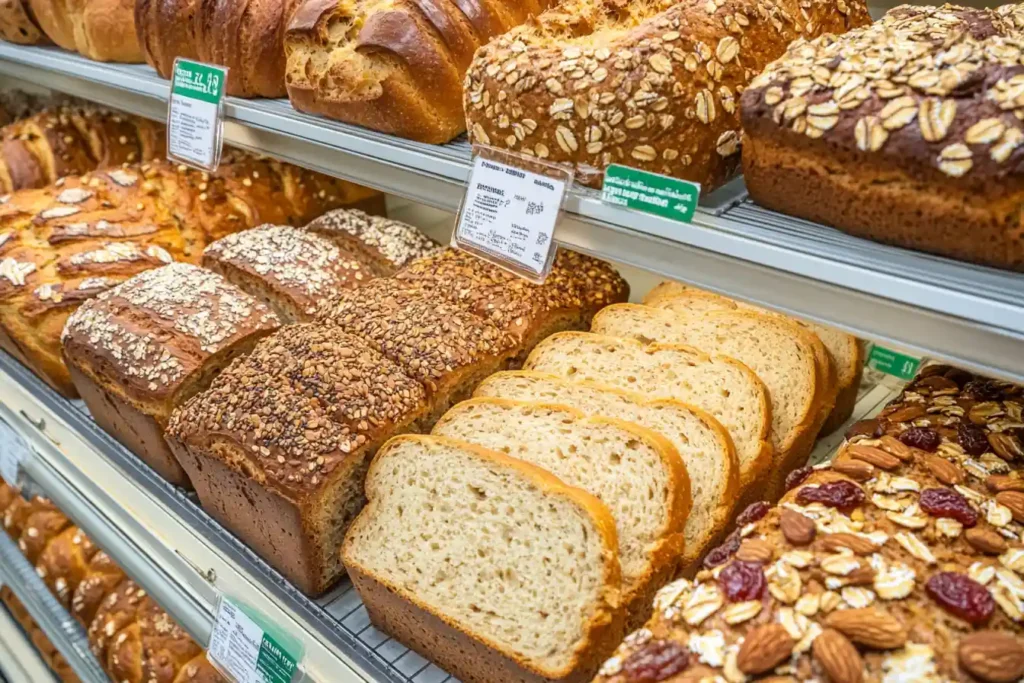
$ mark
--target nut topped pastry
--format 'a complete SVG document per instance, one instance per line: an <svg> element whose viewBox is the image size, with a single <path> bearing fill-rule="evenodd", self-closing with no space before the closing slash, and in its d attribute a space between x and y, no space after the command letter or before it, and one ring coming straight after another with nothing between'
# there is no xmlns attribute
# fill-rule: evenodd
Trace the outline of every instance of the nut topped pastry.
<svg viewBox="0 0 1024 683"><path fill-rule="evenodd" d="M927 367L878 418L855 425L831 466L798 470L789 477L790 490L777 507L757 502L740 515L735 532L707 556L694 581L683 579L664 587L655 600L655 615L645 627L630 635L603 667L599 682L614 683L666 680L678 674L739 681L764 676L791 676L798 680L865 681L1010 681L1024 676L1024 577L1024 497L1019 455L1024 394L1020 386L979 378L944 365Z"/></svg>
<svg viewBox="0 0 1024 683"><path fill-rule="evenodd" d="M1019 167L1024 154L1024 6L1007 4L996 9L975 9L946 5L939 7L902 6L888 12L878 23L840 36L824 36L813 41L793 43L784 57L771 64L743 94L744 172L752 196L767 207L826 223L871 239L1001 267L1024 269L1024 245L1016 216L1022 190Z"/></svg>

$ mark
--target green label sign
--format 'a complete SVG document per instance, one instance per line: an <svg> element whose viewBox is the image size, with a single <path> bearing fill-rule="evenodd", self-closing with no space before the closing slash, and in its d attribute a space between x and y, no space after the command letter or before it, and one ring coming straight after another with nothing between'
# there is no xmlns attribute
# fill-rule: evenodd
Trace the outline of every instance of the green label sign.
<svg viewBox="0 0 1024 683"><path fill-rule="evenodd" d="M262 640L256 663L256 670L261 674L267 683L290 683L297 669L296 660L283 649L274 638L265 634Z"/></svg>
<svg viewBox="0 0 1024 683"><path fill-rule="evenodd" d="M259 613L226 597L222 597L208 647L208 657L211 663L237 683L291 683L296 674L303 650L301 642L270 623Z"/></svg>
<svg viewBox="0 0 1024 683"><path fill-rule="evenodd" d="M904 380L910 380L916 375L921 363L920 359L893 351L874 344L869 354L868 363L869 367Z"/></svg>
<svg viewBox="0 0 1024 683"><path fill-rule="evenodd" d="M625 166L612 164L605 170L602 199L606 202L646 212L670 219L691 223L700 194L700 184L636 169Z"/></svg>
<svg viewBox="0 0 1024 683"><path fill-rule="evenodd" d="M218 104L223 97L226 79L226 72L224 68L195 62L179 58L175 63L172 81L172 94L199 100L214 104Z"/></svg>

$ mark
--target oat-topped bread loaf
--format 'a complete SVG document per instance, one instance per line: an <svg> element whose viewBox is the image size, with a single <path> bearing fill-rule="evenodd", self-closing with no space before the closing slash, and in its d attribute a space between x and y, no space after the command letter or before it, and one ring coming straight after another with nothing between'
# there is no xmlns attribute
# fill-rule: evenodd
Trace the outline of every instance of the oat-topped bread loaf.
<svg viewBox="0 0 1024 683"><path fill-rule="evenodd" d="M25 119L14 122L4 127L0 133L0 190L4 194L20 189L45 187L66 176L78 175L97 169L150 160L164 157L166 132L163 125L141 118L89 106L69 106L46 109Z"/></svg>
<svg viewBox="0 0 1024 683"><path fill-rule="evenodd" d="M208 174L161 162L104 170L58 181L52 188L14 192L0 206L0 347L17 357L62 393L74 396L74 388L60 356L59 338L67 317L81 302L139 273L177 260L198 263L205 245L228 234L266 222L301 225L326 210L346 204L375 199L380 195L367 189L281 163L231 151L216 174Z"/></svg>
<svg viewBox="0 0 1024 683"><path fill-rule="evenodd" d="M3 0L0 4L0 38L6 41L24 45L45 44L50 42L40 27L38 21L32 11L29 0Z"/></svg>
<svg viewBox="0 0 1024 683"><path fill-rule="evenodd" d="M204 508L307 594L322 594L342 573L337 551L346 529L363 504L363 481L370 458L386 439L401 432L417 430L428 411L425 390L398 366L364 342L332 325L302 324L285 327L259 342L251 354L237 360L215 379L209 389L195 397L173 415L167 434L169 442L195 487Z"/></svg>
<svg viewBox="0 0 1024 683"><path fill-rule="evenodd" d="M203 265L220 274L243 290L257 297L289 323L312 320L320 303L326 298L344 290L362 286L375 277L375 265L367 262L358 254L342 250L329 239L313 232L288 226L265 225L225 237L207 247L203 255Z"/></svg>
<svg viewBox="0 0 1024 683"><path fill-rule="evenodd" d="M1024 125L1017 115L1024 112L1024 66L1020 65L1024 7L1009 4L996 9L969 9L948 5L941 7L897 7L872 26L841 37L828 36L795 46L757 78L743 95L744 173L752 198L769 208L837 227L856 236L1002 268L1024 270L1024 246L1017 211L1023 194L1019 165L1024 155Z"/></svg>
<svg viewBox="0 0 1024 683"><path fill-rule="evenodd" d="M270 308L214 273L186 263L175 263L143 273L88 301L70 316L62 334L63 356L73 381L97 423L173 484L188 486L188 478L162 437L173 409L209 386L214 377L235 358L249 352L257 341L280 327L280 319Z"/></svg>
<svg viewBox="0 0 1024 683"><path fill-rule="evenodd" d="M342 249L361 256L363 261L372 264L374 271L377 275L391 275L412 261L440 248L438 244L415 227L383 216L372 215L357 209L337 209L326 213L306 225L305 229L331 239Z"/></svg>
<svg viewBox="0 0 1024 683"><path fill-rule="evenodd" d="M445 143L464 131L466 126L462 105L462 80L475 51L487 40L512 28L549 6L552 0L433 0L427 3L416 0L304 0L298 7L285 35L287 94L296 108L428 143Z"/></svg>
<svg viewBox="0 0 1024 683"><path fill-rule="evenodd" d="M138 63L144 62L136 34L133 13L135 0L27 0L33 15L42 30L49 39L64 49L78 52L89 59L107 62Z"/></svg>
<svg viewBox="0 0 1024 683"><path fill-rule="evenodd" d="M834 2L827 0L743 0L619 2L611 0L563 0L536 20L505 34L478 52L468 72L465 89L465 110L471 140L574 165L580 182L599 188L606 165L617 163L700 182L706 192L729 180L739 165L739 129L738 98L750 79L798 38L841 32L870 22L864 1Z"/></svg>
<svg viewBox="0 0 1024 683"><path fill-rule="evenodd" d="M583 683L589 680L624 628L620 600L620 570L614 521L606 506L583 490L568 486L543 469L495 451L444 437L404 436L390 440L374 460L367 478L368 505L352 526L343 546L343 558L373 623L467 683Z"/></svg>

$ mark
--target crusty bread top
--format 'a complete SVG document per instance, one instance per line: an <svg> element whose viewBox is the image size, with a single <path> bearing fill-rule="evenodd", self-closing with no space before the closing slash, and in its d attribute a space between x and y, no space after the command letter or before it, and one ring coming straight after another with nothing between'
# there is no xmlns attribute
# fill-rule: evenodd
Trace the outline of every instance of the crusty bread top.
<svg viewBox="0 0 1024 683"><path fill-rule="evenodd" d="M357 209L337 209L323 214L306 225L305 229L336 241L341 245L364 251L382 268L381 274L390 274L408 263L437 249L439 245L415 227L383 216L371 215Z"/></svg>

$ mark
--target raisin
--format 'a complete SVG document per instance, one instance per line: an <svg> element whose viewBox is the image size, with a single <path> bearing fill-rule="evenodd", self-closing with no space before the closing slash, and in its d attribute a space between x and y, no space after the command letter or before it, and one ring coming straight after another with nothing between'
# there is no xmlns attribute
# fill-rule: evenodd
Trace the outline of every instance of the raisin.
<svg viewBox="0 0 1024 683"><path fill-rule="evenodd" d="M942 572L932 576L926 583L926 591L936 602L949 612L974 625L982 624L988 621L993 614L995 602L987 588L965 575L954 572Z"/></svg>
<svg viewBox="0 0 1024 683"><path fill-rule="evenodd" d="M957 441L967 454L978 456L986 452L989 448L989 443L984 429L978 426L960 423L957 428Z"/></svg>
<svg viewBox="0 0 1024 683"><path fill-rule="evenodd" d="M689 664L689 651L673 641L667 640L655 640L648 643L641 649L633 653L623 662L622 672L630 683L656 683L667 679L685 670Z"/></svg>
<svg viewBox="0 0 1024 683"><path fill-rule="evenodd" d="M898 438L901 442L908 446L930 452L936 451L941 442L941 438L935 430L927 427L913 427L901 433Z"/></svg>
<svg viewBox="0 0 1024 683"><path fill-rule="evenodd" d="M738 602L760 599L766 587L766 581L761 565L757 563L736 560L723 568L718 578L720 587L731 602Z"/></svg>
<svg viewBox="0 0 1024 683"><path fill-rule="evenodd" d="M867 419L856 422L848 428L844 435L847 440L851 439L856 436L866 436L870 438L879 438L884 432L881 421L877 419Z"/></svg>
<svg viewBox="0 0 1024 683"><path fill-rule="evenodd" d="M964 386L974 379L974 375L971 373L961 369L951 367L945 372L944 376L945 378L954 382L960 387Z"/></svg>
<svg viewBox="0 0 1024 683"><path fill-rule="evenodd" d="M849 481L842 480L815 486L806 486L800 489L797 495L797 501L802 505L815 502L847 512L864 503L865 495L861 487Z"/></svg>
<svg viewBox="0 0 1024 683"><path fill-rule="evenodd" d="M788 491L803 483L810 475L813 471L813 468L809 466L805 466L791 471L787 476L785 480L785 489Z"/></svg>
<svg viewBox="0 0 1024 683"><path fill-rule="evenodd" d="M705 568L710 569L723 564L737 551L740 545L741 539L738 529L728 536L723 543L708 553L703 560L703 564Z"/></svg>
<svg viewBox="0 0 1024 683"><path fill-rule="evenodd" d="M924 489L921 493L919 499L920 508L932 516L943 518L952 518L967 527L974 527L978 520L978 514L969 504L966 498L957 492L947 488L940 487Z"/></svg>
<svg viewBox="0 0 1024 683"><path fill-rule="evenodd" d="M983 401L997 401L1002 398L1004 385L993 380L983 379L975 379L966 383L962 392L968 397Z"/></svg>
<svg viewBox="0 0 1024 683"><path fill-rule="evenodd" d="M770 506L768 502L764 501L757 501L749 505L740 513L736 519L736 524L737 528L741 528L749 524L757 521L761 519L768 513Z"/></svg>

